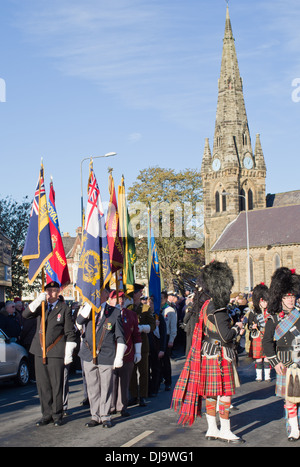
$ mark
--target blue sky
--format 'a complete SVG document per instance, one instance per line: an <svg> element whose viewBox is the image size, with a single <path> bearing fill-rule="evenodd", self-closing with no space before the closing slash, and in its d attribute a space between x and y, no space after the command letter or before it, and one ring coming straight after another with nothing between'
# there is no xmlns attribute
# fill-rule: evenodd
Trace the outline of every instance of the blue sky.
<svg viewBox="0 0 300 467"><path fill-rule="evenodd" d="M225 0L31 0L1 0L0 31L0 77L6 84L6 102L0 102L1 198L10 195L19 201L27 194L32 199L42 158L44 162L47 194L52 174L61 231L73 235L80 224L80 163L83 158L116 151L117 157L94 160L94 167L103 202L108 201L108 167L113 167L116 187L124 174L126 188L132 185L140 171L153 165L178 170L201 167L205 138L209 136L212 147L217 103L218 81L220 71L226 9ZM238 57L253 148L256 133L260 133L267 169L266 192L273 193L299 189L300 41L300 0L230 0L229 8ZM84 188L88 178L88 161L83 166Z"/></svg>

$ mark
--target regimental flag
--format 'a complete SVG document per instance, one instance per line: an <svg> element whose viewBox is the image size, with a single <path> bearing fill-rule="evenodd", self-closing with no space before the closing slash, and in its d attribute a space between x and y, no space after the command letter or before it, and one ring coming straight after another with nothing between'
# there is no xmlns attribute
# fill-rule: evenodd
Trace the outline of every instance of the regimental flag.
<svg viewBox="0 0 300 467"><path fill-rule="evenodd" d="M118 205L119 213L120 233L123 243L124 258L123 265L123 284L127 294L133 292L135 280L134 275L134 264L136 261L136 256L135 243L134 239L128 210L126 201L125 188L124 177L122 176L121 184L118 188Z"/></svg>
<svg viewBox="0 0 300 467"><path fill-rule="evenodd" d="M120 237L119 232L119 216L116 196L114 182L112 175L110 173L109 178L109 187L110 199L108 208L106 226L108 243L110 255L111 267L111 272L114 273L123 268L123 243Z"/></svg>
<svg viewBox="0 0 300 467"><path fill-rule="evenodd" d="M57 213L55 203L55 192L53 186L53 182L51 179L50 188L49 201L48 205L48 209L50 224L50 229L53 251L53 255L50 259L46 264L45 267L47 282L56 281L62 289L70 283L70 279L66 256L60 231Z"/></svg>
<svg viewBox="0 0 300 467"><path fill-rule="evenodd" d="M149 286L149 295L154 297L154 311L156 314L160 314L161 302L161 297L162 283L159 262L156 244L154 235L153 230L151 226L151 216L149 212L148 221L148 264Z"/></svg>
<svg viewBox="0 0 300 467"><path fill-rule="evenodd" d="M53 254L52 248L48 212L46 195L44 181L44 170L43 163L41 163L40 173L34 196L26 240L22 256L22 261L28 268L28 280L30 284L32 284L42 269L45 264Z"/></svg>
<svg viewBox="0 0 300 467"><path fill-rule="evenodd" d="M94 173L91 162L90 167L87 208L85 219L85 226L83 236L83 244L79 263L76 287L79 291L83 299L91 305L94 311L99 312L101 307L100 296L101 292L109 282L111 275L110 259L104 215L99 188Z"/></svg>

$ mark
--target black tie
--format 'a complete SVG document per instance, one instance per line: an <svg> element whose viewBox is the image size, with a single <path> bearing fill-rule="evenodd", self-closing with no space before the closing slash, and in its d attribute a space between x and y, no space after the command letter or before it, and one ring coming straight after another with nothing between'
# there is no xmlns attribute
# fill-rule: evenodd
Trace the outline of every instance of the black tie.
<svg viewBox="0 0 300 467"><path fill-rule="evenodd" d="M52 310L53 306L54 305L50 304L48 306L48 313L49 315Z"/></svg>

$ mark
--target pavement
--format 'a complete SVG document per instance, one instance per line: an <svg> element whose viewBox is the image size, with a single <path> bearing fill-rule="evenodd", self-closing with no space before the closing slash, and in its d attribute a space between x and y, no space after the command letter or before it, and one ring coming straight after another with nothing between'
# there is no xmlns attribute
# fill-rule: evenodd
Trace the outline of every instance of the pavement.
<svg viewBox="0 0 300 467"><path fill-rule="evenodd" d="M126 419L118 414L112 416L114 428L105 429L101 426L94 428L86 428L85 423L90 420L89 408L79 405L83 398L81 374L72 375L70 379L69 414L65 419L62 427L47 426L38 429L34 424L40 417L40 407L35 385L20 388L0 386L0 397L1 422L0 429L0 447L100 447L105 450L102 455L120 452L119 448L124 448L127 452L138 453L140 448L148 452L158 450L168 450L175 453L188 451L198 455L201 448L291 447L300 447L300 440L294 443L288 443L285 428L283 400L275 396L275 373L273 369L271 382L255 382L255 363L244 353L239 356L238 372L240 376L241 384L232 400L234 408L230 415L232 431L246 441L243 445L224 444L220 441L206 441L205 434L207 427L205 416L199 417L191 427L178 425L178 415L171 408L172 391L165 391L162 384L157 398L148 398L146 407L133 406L129 408L131 416ZM172 360L172 390L185 363L183 352L176 352ZM158 463L171 459L155 458L149 460ZM104 458L107 462L114 459Z"/></svg>

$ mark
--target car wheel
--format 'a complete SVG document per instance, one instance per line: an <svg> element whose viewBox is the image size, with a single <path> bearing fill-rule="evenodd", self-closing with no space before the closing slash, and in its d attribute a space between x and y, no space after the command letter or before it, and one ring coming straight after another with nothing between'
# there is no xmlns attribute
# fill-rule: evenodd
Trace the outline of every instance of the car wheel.
<svg viewBox="0 0 300 467"><path fill-rule="evenodd" d="M29 380L29 369L27 361L23 359L20 363L16 379L17 384L21 386L24 386L28 384Z"/></svg>

